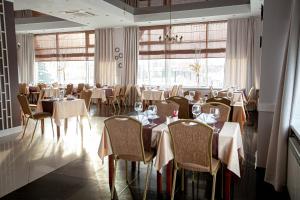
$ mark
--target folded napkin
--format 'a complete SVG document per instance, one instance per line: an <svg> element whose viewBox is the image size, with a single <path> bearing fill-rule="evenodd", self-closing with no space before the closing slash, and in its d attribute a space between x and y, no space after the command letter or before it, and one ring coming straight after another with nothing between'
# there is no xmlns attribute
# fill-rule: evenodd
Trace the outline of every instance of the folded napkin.
<svg viewBox="0 0 300 200"><path fill-rule="evenodd" d="M209 124L213 124L217 122L213 116L213 114L201 113L200 116L198 116L196 120L197 120L203 123Z"/></svg>

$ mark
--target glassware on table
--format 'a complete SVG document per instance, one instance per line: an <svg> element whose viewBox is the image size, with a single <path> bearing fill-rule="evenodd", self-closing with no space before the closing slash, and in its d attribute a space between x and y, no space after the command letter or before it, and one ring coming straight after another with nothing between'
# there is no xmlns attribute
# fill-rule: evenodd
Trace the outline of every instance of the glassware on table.
<svg viewBox="0 0 300 200"><path fill-rule="evenodd" d="M157 124L153 123L153 118L156 116L157 112L157 106L155 105L150 105L148 106L147 115L149 116L147 116L149 120L151 126L152 125L156 125Z"/></svg>
<svg viewBox="0 0 300 200"><path fill-rule="evenodd" d="M199 104L202 105L205 103L205 99L201 98L199 98Z"/></svg>
<svg viewBox="0 0 300 200"><path fill-rule="evenodd" d="M194 100L195 92L196 91L189 91L189 93L190 101Z"/></svg>
<svg viewBox="0 0 300 200"><path fill-rule="evenodd" d="M213 124L213 129L214 133L217 133L218 132L218 128L216 128L215 124L216 124L220 116L220 112L219 108L210 108L210 114L212 114L212 116L215 120L215 122Z"/></svg>
<svg viewBox="0 0 300 200"><path fill-rule="evenodd" d="M142 102L138 101L139 102L135 102L134 106L134 110L138 113L138 120L140 120L139 116L140 114L143 110L143 106Z"/></svg>
<svg viewBox="0 0 300 200"><path fill-rule="evenodd" d="M218 95L218 91L217 90L213 90L212 93L212 94L215 99Z"/></svg>
<svg viewBox="0 0 300 200"><path fill-rule="evenodd" d="M194 104L192 107L192 112L193 116L195 116L196 119L201 113L201 105L199 104Z"/></svg>

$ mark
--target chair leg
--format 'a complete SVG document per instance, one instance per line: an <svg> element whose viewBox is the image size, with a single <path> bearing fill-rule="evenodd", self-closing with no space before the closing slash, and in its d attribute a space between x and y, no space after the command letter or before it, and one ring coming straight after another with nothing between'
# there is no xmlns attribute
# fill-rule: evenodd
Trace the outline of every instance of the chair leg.
<svg viewBox="0 0 300 200"><path fill-rule="evenodd" d="M184 170L182 167L182 171L181 184L181 190L184 191Z"/></svg>
<svg viewBox="0 0 300 200"><path fill-rule="evenodd" d="M174 200L174 196L176 183L177 170L178 170L175 166L174 170L173 179L172 191L171 196L171 200Z"/></svg>
<svg viewBox="0 0 300 200"><path fill-rule="evenodd" d="M38 124L38 120L36 120L35 128L34 129L31 140L32 142L36 129Z"/></svg>
<svg viewBox="0 0 300 200"><path fill-rule="evenodd" d="M214 200L215 198L215 192L216 178L216 174L214 174L213 177L213 182L212 189L212 193L211 200Z"/></svg>
<svg viewBox="0 0 300 200"><path fill-rule="evenodd" d="M28 117L26 123L23 134L21 139L23 139L24 136L26 131L29 120L29 119Z"/></svg>
<svg viewBox="0 0 300 200"><path fill-rule="evenodd" d="M112 186L111 191L111 199L115 198L114 197L115 182L116 172L118 160L116 158L115 160L114 172L113 177L112 184L111 188Z"/></svg>
<svg viewBox="0 0 300 200"><path fill-rule="evenodd" d="M146 200L147 192L149 184L149 179L152 169L152 161L148 164L147 171L146 180L144 193L143 196L143 200Z"/></svg>
<svg viewBox="0 0 300 200"><path fill-rule="evenodd" d="M126 159L125 161L125 165L126 179L126 183L129 184L128 175L128 163Z"/></svg>
<svg viewBox="0 0 300 200"><path fill-rule="evenodd" d="M53 135L53 139L54 137L54 131L53 122L52 118L50 118L51 122L51 124Z"/></svg>

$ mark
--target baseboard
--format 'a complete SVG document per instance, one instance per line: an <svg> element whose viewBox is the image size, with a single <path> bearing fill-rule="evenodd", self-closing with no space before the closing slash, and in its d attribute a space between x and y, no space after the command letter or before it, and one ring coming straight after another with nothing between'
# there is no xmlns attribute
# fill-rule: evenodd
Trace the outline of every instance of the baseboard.
<svg viewBox="0 0 300 200"><path fill-rule="evenodd" d="M0 133L0 138L6 136L12 135L14 134L18 134L22 132L23 127L21 126L16 126L18 127L14 127L9 129L1 130Z"/></svg>

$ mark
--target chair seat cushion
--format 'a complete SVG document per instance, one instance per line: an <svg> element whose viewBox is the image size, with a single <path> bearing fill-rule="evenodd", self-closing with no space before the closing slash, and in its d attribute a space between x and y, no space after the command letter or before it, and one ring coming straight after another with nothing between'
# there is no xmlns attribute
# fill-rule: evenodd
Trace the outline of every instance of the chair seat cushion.
<svg viewBox="0 0 300 200"><path fill-rule="evenodd" d="M49 117L53 116L52 115L51 113L45 112L37 112L39 113L34 113L33 116L34 119L43 119Z"/></svg>
<svg viewBox="0 0 300 200"><path fill-rule="evenodd" d="M177 163L180 168L186 169L191 171L206 172L210 172L210 171L209 167L204 167L204 166L192 163ZM220 166L220 161L216 159L212 158L212 174L218 173L217 172Z"/></svg>
<svg viewBox="0 0 300 200"><path fill-rule="evenodd" d="M134 161L144 161L138 156L133 155L129 155L121 154L123 155L118 155L118 158L123 160ZM150 161L154 158L155 153L151 151L152 152L149 152L145 151L145 161L146 163Z"/></svg>

